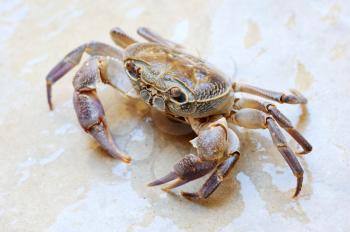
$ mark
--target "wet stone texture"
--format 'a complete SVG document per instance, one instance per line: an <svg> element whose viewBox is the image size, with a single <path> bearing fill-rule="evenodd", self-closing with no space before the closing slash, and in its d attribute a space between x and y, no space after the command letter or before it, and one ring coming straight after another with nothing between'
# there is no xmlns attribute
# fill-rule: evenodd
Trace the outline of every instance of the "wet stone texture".
<svg viewBox="0 0 350 232"><path fill-rule="evenodd" d="M350 187L350 147L350 103L350 64L350 2L345 0L333 1L246 1L112 1L37 1L5 0L0 3L0 169L0 231L251 231L349 231ZM72 77L77 68L53 87L54 112L49 112L46 99L44 78L49 70L69 51L84 42L96 40L112 44L108 32L113 26L120 26L135 37L137 26L147 26L167 37L185 45L194 53L210 61L229 76L243 82L275 90L299 89L310 100L306 108L282 105L281 109L314 146L312 153L299 159L305 170L304 186L299 199L292 199L296 180L284 161L272 144L267 131L259 131L237 129L242 143L242 156L233 172L208 201L192 202L173 194L164 193L158 188L148 188L146 183L167 173L176 161L193 150L188 142L193 137L188 128L168 121L138 102L125 99L110 87L100 86L99 91L113 134L119 147L135 159L130 167L105 155L96 143L79 126L72 104ZM205 179L181 187L181 190L195 191ZM288 137L293 149L297 148L295 143Z"/></svg>

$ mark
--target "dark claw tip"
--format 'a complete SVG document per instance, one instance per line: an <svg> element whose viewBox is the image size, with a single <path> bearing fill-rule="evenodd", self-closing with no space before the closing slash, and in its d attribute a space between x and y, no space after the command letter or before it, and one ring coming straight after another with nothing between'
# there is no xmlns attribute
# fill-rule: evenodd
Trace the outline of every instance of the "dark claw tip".
<svg viewBox="0 0 350 232"><path fill-rule="evenodd" d="M118 153L113 155L111 154L112 157L117 159L123 162L123 163L130 164L132 160L132 158L130 156L124 155L120 153Z"/></svg>
<svg viewBox="0 0 350 232"><path fill-rule="evenodd" d="M116 158L120 159L122 162L123 162L127 164L130 164L132 160L132 158L128 156L120 156Z"/></svg>
<svg viewBox="0 0 350 232"><path fill-rule="evenodd" d="M155 186L163 184L173 180L177 178L177 176L175 172L170 172L169 174L163 177L152 182L147 184L147 185L151 187L151 186Z"/></svg>
<svg viewBox="0 0 350 232"><path fill-rule="evenodd" d="M157 181L155 181L148 183L147 186L150 187L156 186L159 185L155 182Z"/></svg>
<svg viewBox="0 0 350 232"><path fill-rule="evenodd" d="M49 110L52 111L53 111L53 106L52 102L47 103L49 104Z"/></svg>

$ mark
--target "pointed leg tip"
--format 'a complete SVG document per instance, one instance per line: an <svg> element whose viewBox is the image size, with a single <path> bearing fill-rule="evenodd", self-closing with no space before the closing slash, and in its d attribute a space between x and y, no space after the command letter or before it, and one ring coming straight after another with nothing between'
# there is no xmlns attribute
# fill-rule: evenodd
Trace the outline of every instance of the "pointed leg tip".
<svg viewBox="0 0 350 232"><path fill-rule="evenodd" d="M45 81L47 82L47 100L49 107L50 111L54 110L53 109L52 98L51 99L52 89L52 82L49 80Z"/></svg>
<svg viewBox="0 0 350 232"><path fill-rule="evenodd" d="M297 199L300 193L300 190L296 190L293 196L293 199Z"/></svg>
<svg viewBox="0 0 350 232"><path fill-rule="evenodd" d="M53 111L54 107L53 109L53 105L50 101L49 104L49 111Z"/></svg>
<svg viewBox="0 0 350 232"><path fill-rule="evenodd" d="M296 154L301 155L305 155L310 153L311 151L312 153L313 148L310 144L307 148L306 146L306 149L301 149L303 150L296 151Z"/></svg>
<svg viewBox="0 0 350 232"><path fill-rule="evenodd" d="M311 152L309 151L302 150L300 151L296 151L296 154L299 155L305 155Z"/></svg>
<svg viewBox="0 0 350 232"><path fill-rule="evenodd" d="M302 187L303 180L303 176L302 175L298 177L297 178L297 184L294 195L293 196L294 199L297 198L301 191Z"/></svg>

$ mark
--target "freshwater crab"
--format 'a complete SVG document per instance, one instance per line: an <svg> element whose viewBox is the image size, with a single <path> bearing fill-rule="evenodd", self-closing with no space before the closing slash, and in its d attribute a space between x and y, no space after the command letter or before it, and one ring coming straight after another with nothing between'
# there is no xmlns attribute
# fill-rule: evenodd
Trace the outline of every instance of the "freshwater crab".
<svg viewBox="0 0 350 232"><path fill-rule="evenodd" d="M126 163L130 162L131 158L118 149L105 118L104 109L97 95L96 84L102 82L118 89L118 81L122 78L129 78L135 92L145 103L167 115L190 125L198 137L190 141L198 154L188 154L176 164L171 172L163 177L150 183L150 187L173 181L165 190L169 190L213 172L197 193L181 192L184 197L192 199L209 197L221 183L239 159L239 139L228 123L251 129L269 129L273 142L297 178L297 184L294 197L298 195L302 187L303 177L303 170L294 153L288 145L280 128L284 129L303 149L299 154L305 154L311 151L312 147L306 139L293 127L291 122L271 103L245 97L239 98L235 96L237 92L254 95L280 103L295 104L306 104L307 100L302 95L295 91L289 94L267 90L236 82L230 83L221 73L201 59L188 54L184 50L182 46L163 38L157 34L146 28L139 28L137 33L149 42L138 42L118 28L113 28L110 33L113 40L122 50L100 42L91 42L83 44L66 55L49 73L46 78L48 103L52 111L51 91L52 85L80 62L83 52L91 56L82 66L74 77L73 84L75 90L73 98L75 110L80 124L87 133L91 134L108 154ZM128 96L133 97L133 93L124 93Z"/></svg>

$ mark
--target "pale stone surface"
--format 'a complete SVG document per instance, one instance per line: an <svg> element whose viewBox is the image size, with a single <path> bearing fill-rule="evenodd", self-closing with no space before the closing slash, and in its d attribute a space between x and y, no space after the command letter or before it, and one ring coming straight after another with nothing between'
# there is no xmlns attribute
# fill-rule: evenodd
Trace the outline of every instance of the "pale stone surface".
<svg viewBox="0 0 350 232"><path fill-rule="evenodd" d="M0 126L1 130L0 141L0 231L214 231L349 231L350 187L350 148L350 105L347 101L350 97L350 2L345 0L333 1L262 1L258 0L222 1L113 1L35 1L5 0L0 2ZM167 135L168 128L142 104L126 100L110 88L101 87L99 92L106 109L109 123L120 147L136 160L130 167L104 155L93 140L79 128L72 105L72 72L54 86L53 97L56 111L49 112L46 100L44 79L49 69L69 51L83 42L95 40L111 43L107 32L114 26L120 26L135 37L137 26L147 26L167 37L185 45L197 54L213 63L227 74L247 83L277 90L299 89L309 98L307 109L296 106L280 106L296 126L314 144L314 151L300 160L305 169L305 183L299 199L291 199L295 184L293 175L272 144L266 131L253 131L241 130L242 156L235 170L208 201L196 203L163 192L158 188L149 188L144 184L166 173L180 157L191 151L189 141L193 135L180 135L188 131L185 127L176 135ZM199 187L201 181L182 187L186 190L194 190Z"/></svg>

